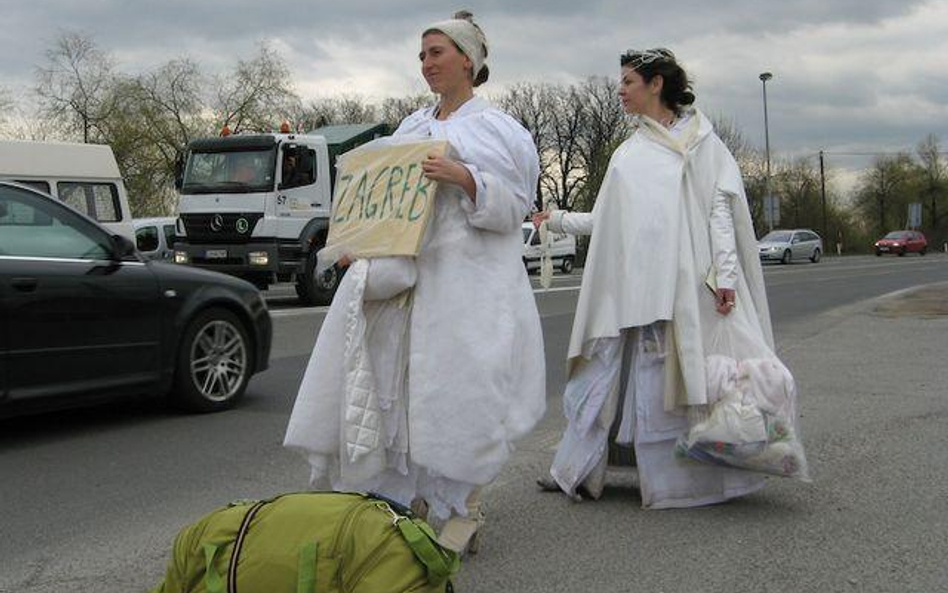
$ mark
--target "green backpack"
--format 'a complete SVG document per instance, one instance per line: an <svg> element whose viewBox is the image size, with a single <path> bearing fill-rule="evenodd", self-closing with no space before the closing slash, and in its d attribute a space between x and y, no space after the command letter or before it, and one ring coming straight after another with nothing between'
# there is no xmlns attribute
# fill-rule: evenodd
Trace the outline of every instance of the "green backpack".
<svg viewBox="0 0 948 593"><path fill-rule="evenodd" d="M265 501L235 503L211 513L178 533L164 580L150 593L326 593L451 592L450 577L459 569L459 555L438 546L431 528L399 504L367 495L326 492L310 492L284 495Z"/></svg>

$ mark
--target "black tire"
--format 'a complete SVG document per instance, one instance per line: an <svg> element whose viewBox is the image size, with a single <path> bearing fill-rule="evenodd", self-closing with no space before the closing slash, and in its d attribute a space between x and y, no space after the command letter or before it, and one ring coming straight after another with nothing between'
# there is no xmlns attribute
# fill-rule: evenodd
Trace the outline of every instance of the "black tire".
<svg viewBox="0 0 948 593"><path fill-rule="evenodd" d="M899 253L898 254L899 257L903 257L905 256L907 252L907 248L903 246Z"/></svg>
<svg viewBox="0 0 948 593"><path fill-rule="evenodd" d="M573 271L574 263L574 259L572 256L568 256L563 259L561 266L561 271L565 274L569 274Z"/></svg>
<svg viewBox="0 0 948 593"><path fill-rule="evenodd" d="M919 253L920 253L920 256L922 256L926 255L927 250L927 246L921 249Z"/></svg>
<svg viewBox="0 0 948 593"><path fill-rule="evenodd" d="M820 261L821 257L821 251L819 248L815 249L810 259L811 263L817 263Z"/></svg>
<svg viewBox="0 0 948 593"><path fill-rule="evenodd" d="M792 254L790 249L786 249L783 253L781 260L781 264L787 265L791 263L792 258Z"/></svg>
<svg viewBox="0 0 948 593"><path fill-rule="evenodd" d="M226 309L212 308L200 312L189 324L181 340L176 358L175 380L171 398L176 406L195 412L216 412L231 408L243 395L254 368L252 343L243 322L234 314Z"/></svg>
<svg viewBox="0 0 948 593"><path fill-rule="evenodd" d="M296 283L296 292L302 304L309 306L321 306L330 304L345 271L335 265L320 274L316 274L317 252L314 248L308 255L304 272L298 276Z"/></svg>
<svg viewBox="0 0 948 593"><path fill-rule="evenodd" d="M876 250L875 254L877 257L881 257L882 253L881 251L877 250Z"/></svg>

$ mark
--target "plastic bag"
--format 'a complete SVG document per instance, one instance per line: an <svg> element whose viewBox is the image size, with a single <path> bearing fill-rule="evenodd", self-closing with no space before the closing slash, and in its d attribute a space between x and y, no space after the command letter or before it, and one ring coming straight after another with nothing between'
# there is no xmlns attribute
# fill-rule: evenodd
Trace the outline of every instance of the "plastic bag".
<svg viewBox="0 0 948 593"><path fill-rule="evenodd" d="M733 314L719 319L706 350L706 370L710 411L707 418L691 425L687 433L679 438L676 447L676 455L682 458L773 475L810 481L808 466L797 426L795 383L790 372L742 316Z"/></svg>

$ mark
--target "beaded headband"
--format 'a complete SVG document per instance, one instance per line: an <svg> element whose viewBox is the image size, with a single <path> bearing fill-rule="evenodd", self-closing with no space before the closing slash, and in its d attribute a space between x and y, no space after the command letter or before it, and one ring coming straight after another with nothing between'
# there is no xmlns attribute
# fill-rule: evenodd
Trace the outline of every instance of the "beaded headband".
<svg viewBox="0 0 948 593"><path fill-rule="evenodd" d="M630 49L620 56L620 66L627 67L637 70L641 67L659 61L665 61L676 62L676 58L672 51L664 48L653 48L655 49L637 50Z"/></svg>

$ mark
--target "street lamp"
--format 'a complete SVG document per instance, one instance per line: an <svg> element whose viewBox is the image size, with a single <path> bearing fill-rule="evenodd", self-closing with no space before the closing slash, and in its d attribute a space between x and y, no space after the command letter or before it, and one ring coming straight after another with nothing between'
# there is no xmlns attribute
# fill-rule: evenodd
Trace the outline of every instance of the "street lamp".
<svg viewBox="0 0 948 593"><path fill-rule="evenodd" d="M773 78L773 74L769 72L763 72L758 76L762 83L765 135L766 172L764 198L768 222L770 231L773 231L774 211L774 207L773 199L770 195L771 165L769 139L769 128L767 104L766 83Z"/></svg>

